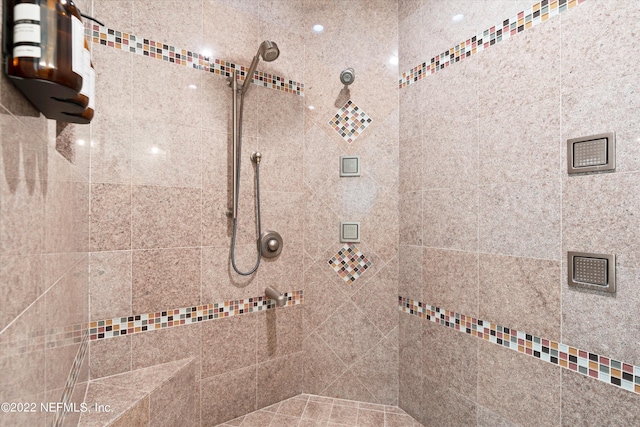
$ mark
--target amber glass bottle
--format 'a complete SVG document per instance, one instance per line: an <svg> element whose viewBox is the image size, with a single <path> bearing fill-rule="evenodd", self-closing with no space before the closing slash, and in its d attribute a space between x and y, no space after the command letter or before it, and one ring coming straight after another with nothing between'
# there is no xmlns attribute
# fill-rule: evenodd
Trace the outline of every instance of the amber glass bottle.
<svg viewBox="0 0 640 427"><path fill-rule="evenodd" d="M14 0L13 16L14 24L14 30L13 59L7 63L7 75L28 79L41 79L67 87L77 92L82 89L82 53L84 34L84 29L79 12L71 0ZM38 25L40 30L40 36L39 41L36 35Z"/></svg>
<svg viewBox="0 0 640 427"><path fill-rule="evenodd" d="M91 54L86 40L85 38L84 47L83 84L78 97L71 101L86 106L85 110L80 114L74 114L74 116L80 116L88 122L90 122L94 116L95 102L95 70L91 60Z"/></svg>

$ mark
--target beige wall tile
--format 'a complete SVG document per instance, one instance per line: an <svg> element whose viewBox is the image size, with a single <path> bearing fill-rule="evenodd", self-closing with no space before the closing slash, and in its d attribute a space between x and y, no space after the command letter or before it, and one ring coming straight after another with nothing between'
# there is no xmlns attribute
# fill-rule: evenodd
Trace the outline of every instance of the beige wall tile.
<svg viewBox="0 0 640 427"><path fill-rule="evenodd" d="M561 337L561 262L557 261L480 254L479 263L479 318L511 328L551 340L559 341Z"/></svg>
<svg viewBox="0 0 640 427"><path fill-rule="evenodd" d="M566 139L581 137L612 131L616 132L616 171L621 172L638 171L640 167L640 148L637 143L638 123L632 118L638 103L638 87L640 83L637 73L625 76L613 78L604 82L575 91L569 91L562 96L562 135L563 171L566 164Z"/></svg>
<svg viewBox="0 0 640 427"><path fill-rule="evenodd" d="M567 286L567 264L564 260L562 270L563 277L562 294L563 319L562 324L562 339L564 343L601 355L637 365L640 364L640 350L636 344L639 326L634 322L629 323L627 319L633 316L640 301L640 293L636 285L640 276L640 268L630 268L618 265L616 269L616 294L610 294L597 291L579 289ZM624 328L611 328L612 324L629 324Z"/></svg>
<svg viewBox="0 0 640 427"><path fill-rule="evenodd" d="M419 190L422 188L423 161L422 156L423 151L422 146L422 141L419 135L412 138L405 139L400 142L400 147L398 150L398 174L399 178L398 189L402 193Z"/></svg>
<svg viewBox="0 0 640 427"><path fill-rule="evenodd" d="M423 292L424 303L470 316L476 316L478 308L478 253L471 252L453 251L424 248L423 253L422 275L423 279Z"/></svg>
<svg viewBox="0 0 640 427"><path fill-rule="evenodd" d="M133 24L133 0L106 0L93 0L93 10L89 12L98 19L105 23L108 28L117 29L124 32L130 32Z"/></svg>
<svg viewBox="0 0 640 427"><path fill-rule="evenodd" d="M201 324L187 325L139 334L135 334L131 336L132 344L132 369L134 370L192 357L196 359L196 366L200 366L201 344ZM200 378L199 368L195 377Z"/></svg>
<svg viewBox="0 0 640 427"><path fill-rule="evenodd" d="M344 290L340 283L335 283L331 274L335 273L324 270L317 264L312 264L304 274L304 296L305 302L303 305L303 326L305 338L314 331L339 308L345 297Z"/></svg>
<svg viewBox="0 0 640 427"><path fill-rule="evenodd" d="M201 20L193 19L203 15L202 2L187 2L177 7L169 2L155 2L147 0L135 0L133 4L133 33L142 37L178 46L184 49L194 50L200 47L203 28Z"/></svg>
<svg viewBox="0 0 640 427"><path fill-rule="evenodd" d="M134 186L132 190L132 249L144 249L170 247L191 247L201 245L201 189L168 187Z"/></svg>
<svg viewBox="0 0 640 427"><path fill-rule="evenodd" d="M143 122L137 123L132 132L132 138L136 143L132 145L131 154L131 180L134 185L153 185L200 188L202 184L202 155L201 151L202 141L201 133L197 130L193 131L193 125L186 121L181 124L169 123L159 120L147 120Z"/></svg>
<svg viewBox="0 0 640 427"><path fill-rule="evenodd" d="M234 272L229 259L229 246L219 246L217 247L202 247L202 302L206 304L244 298L252 298L263 294L263 289L258 290L258 282L255 276L241 276ZM257 254L255 245L236 245L236 265L243 271L247 271L254 265Z"/></svg>
<svg viewBox="0 0 640 427"><path fill-rule="evenodd" d="M131 75L133 71L132 65L133 55L117 51L105 46L92 44L92 61L96 70L96 110L91 126L91 181L96 182L129 183L131 174L132 120L132 111L133 90ZM107 9L111 12L124 12L129 5L128 18L130 20L131 4L124 5L122 1L116 7L106 7L106 1L95 4L96 13L101 13ZM110 28L125 31L130 28L130 24L122 28L115 26L119 23L117 18L114 22L109 22L105 16L105 24ZM122 5L125 9L117 8Z"/></svg>
<svg viewBox="0 0 640 427"><path fill-rule="evenodd" d="M479 168L481 185L528 180L557 179L566 168L561 162L562 153L566 146L561 143L561 105L558 97L551 97L531 104L510 108L508 112L500 110L488 115L479 121Z"/></svg>
<svg viewBox="0 0 640 427"><path fill-rule="evenodd" d="M447 328L429 321L423 321L422 338L422 370L423 376L428 383L437 384L438 388L447 393L451 392L462 396L471 401L477 401L478 341L475 337Z"/></svg>
<svg viewBox="0 0 640 427"><path fill-rule="evenodd" d="M200 304L201 276L201 250L197 248L186 249L170 249L135 251L132 254L132 300L131 304L134 314L146 313L196 305Z"/></svg>
<svg viewBox="0 0 640 427"><path fill-rule="evenodd" d="M397 309L398 291L397 287L398 267L396 257L387 264L374 276L352 296L352 300L362 311L367 317L385 336L393 330L397 325Z"/></svg>
<svg viewBox="0 0 640 427"><path fill-rule="evenodd" d="M5 302L0 317L0 329L4 329L21 313L41 295L45 288L42 278L43 261L39 255L4 255L0 257L0 263L3 267L0 271L0 291L5 297Z"/></svg>
<svg viewBox="0 0 640 427"><path fill-rule="evenodd" d="M422 249L418 247L401 245L399 249L398 260L398 295L406 298L410 298L419 301L423 301L422 288Z"/></svg>
<svg viewBox="0 0 640 427"><path fill-rule="evenodd" d="M562 202L563 244L563 251L577 251L599 253L617 253L617 265L635 268L640 267L640 226L638 217L635 213L640 202L637 196L640 192L637 173L615 173L606 175L573 176L566 178L563 182Z"/></svg>
<svg viewBox="0 0 640 427"><path fill-rule="evenodd" d="M345 365L316 332L306 337L303 342L304 358L304 365L303 392L314 394L320 394L337 378L348 368Z"/></svg>
<svg viewBox="0 0 640 427"><path fill-rule="evenodd" d="M398 372L397 368L398 364L398 331L395 327L391 332L382 339L379 344L374 347L357 362L352 371L355 376L374 397L376 402L391 405L398 405Z"/></svg>
<svg viewBox="0 0 640 427"><path fill-rule="evenodd" d="M97 340L91 342L88 353L90 376L91 380L131 371L131 336L125 336L111 339Z"/></svg>
<svg viewBox="0 0 640 427"><path fill-rule="evenodd" d="M257 375L255 366L250 366L235 371L210 378L201 381L201 412L202 426L215 426L221 423L256 410L256 387Z"/></svg>
<svg viewBox="0 0 640 427"><path fill-rule="evenodd" d="M353 303L347 302L340 307L337 312L324 322L318 330L318 334L347 366L351 366L361 355L364 351L377 343L383 337L380 332Z"/></svg>
<svg viewBox="0 0 640 427"><path fill-rule="evenodd" d="M563 93L573 92L585 87L615 79L617 77L635 73L637 69L626 53L630 49L637 47L637 39L634 34L632 22L638 20L638 10L632 4L603 1L596 1L583 8L578 8L572 13L563 15L561 22L562 28L562 73ZM583 37L587 33L593 40L598 40L597 49ZM610 28L608 24L613 17L620 20L620 25Z"/></svg>
<svg viewBox="0 0 640 427"><path fill-rule="evenodd" d="M479 219L478 208L478 190L474 189L460 189L428 190L423 192L423 246L470 251L478 250L478 223Z"/></svg>
<svg viewBox="0 0 640 427"><path fill-rule="evenodd" d="M420 246L423 244L422 195L421 191L403 193L399 197L399 241L405 244Z"/></svg>
<svg viewBox="0 0 640 427"><path fill-rule="evenodd" d="M477 423L478 427L514 427L517 425L484 408L478 405L477 410Z"/></svg>
<svg viewBox="0 0 640 427"><path fill-rule="evenodd" d="M96 184L91 186L91 247L92 251L126 250L131 248L131 186L114 184Z"/></svg>
<svg viewBox="0 0 640 427"><path fill-rule="evenodd" d="M532 103L550 97L556 97L560 94L561 74L561 38L556 36L560 29L560 23L558 19L551 19L490 48L478 58L478 71L483 78L478 79L478 102L482 107L482 115L494 111L500 110L505 105L517 105L523 103ZM533 81L538 82L534 86L528 83ZM497 74L495 70L503 71Z"/></svg>
<svg viewBox="0 0 640 427"><path fill-rule="evenodd" d="M196 376L196 372L195 361L187 365L155 390L150 395L149 411L150 415L150 425L162 427L163 426L169 427L177 424L194 425L196 420L195 392Z"/></svg>
<svg viewBox="0 0 640 427"><path fill-rule="evenodd" d="M640 399L637 394L630 393L617 387L612 387L604 383L564 369L562 375L562 425L623 425L627 424L632 425L639 423L640 419L639 405ZM617 409L612 411L612 406Z"/></svg>
<svg viewBox="0 0 640 427"><path fill-rule="evenodd" d="M139 313L133 313L131 305L132 297L132 253L128 251L92 253L90 257L90 288L89 295L91 312L89 316L91 320L101 320L121 316L128 316Z"/></svg>
<svg viewBox="0 0 640 427"><path fill-rule="evenodd" d="M263 362L275 358L301 352L303 339L302 330L302 325L303 307L297 306L294 307L271 310L258 314L256 330L257 338L257 362Z"/></svg>
<svg viewBox="0 0 640 427"><path fill-rule="evenodd" d="M202 323L202 340L204 357L202 363L202 378L208 378L237 369L255 365L256 361L256 331L258 323L258 314L249 314L251 315L239 316Z"/></svg>
<svg viewBox="0 0 640 427"><path fill-rule="evenodd" d="M479 187L479 248L480 252L558 260L560 256L561 208L560 180L536 181L513 183Z"/></svg>
<svg viewBox="0 0 640 427"><path fill-rule="evenodd" d="M484 342L480 342L478 354L478 403L493 412L518 424L560 426L561 404L560 393L562 368L538 361L529 356L525 355Z"/></svg>
<svg viewBox="0 0 640 427"><path fill-rule="evenodd" d="M229 2L217 0L204 0L203 5L203 46L213 52L213 56L228 61L248 67L260 44L259 35L260 26L259 15L259 2L255 0L244 2ZM238 37L218 37L224 34L236 34Z"/></svg>
<svg viewBox="0 0 640 427"><path fill-rule="evenodd" d="M399 314L399 337L398 341L399 353L398 376L399 383L398 400L400 407L419 421L425 421L427 416L423 411L423 407L422 402L424 394L423 384L422 341L422 322L424 321L416 316L408 316Z"/></svg>
<svg viewBox="0 0 640 427"><path fill-rule="evenodd" d="M261 408L281 401L287 398L298 395L302 390L303 367L301 353L294 353L292 354L270 360L257 365L257 407Z"/></svg>
<svg viewBox="0 0 640 427"><path fill-rule="evenodd" d="M339 399L344 399L351 402L344 402L349 404L349 406L337 406L335 400L332 410L332 415L338 411L343 412L351 410L349 409L357 410L353 401L371 402L378 403L373 395L352 372L350 369L340 376L322 393L323 395L334 396Z"/></svg>

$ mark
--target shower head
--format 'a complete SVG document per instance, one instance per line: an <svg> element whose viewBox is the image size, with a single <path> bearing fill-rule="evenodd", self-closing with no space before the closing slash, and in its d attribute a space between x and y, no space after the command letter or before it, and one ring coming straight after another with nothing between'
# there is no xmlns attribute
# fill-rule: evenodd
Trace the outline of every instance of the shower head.
<svg viewBox="0 0 640 427"><path fill-rule="evenodd" d="M275 42L265 40L261 44L258 53L262 57L264 61L269 62L273 61L278 58L280 52L278 47Z"/></svg>
<svg viewBox="0 0 640 427"><path fill-rule="evenodd" d="M347 68L340 73L340 81L346 86L352 84L355 79L355 74L353 68Z"/></svg>
<svg viewBox="0 0 640 427"><path fill-rule="evenodd" d="M242 87L241 93L243 94L247 91L250 82L256 69L256 68L261 56L266 62L271 62L278 58L280 52L278 47L275 42L265 40L261 44L256 55L255 55L247 73L245 76L245 82Z"/></svg>

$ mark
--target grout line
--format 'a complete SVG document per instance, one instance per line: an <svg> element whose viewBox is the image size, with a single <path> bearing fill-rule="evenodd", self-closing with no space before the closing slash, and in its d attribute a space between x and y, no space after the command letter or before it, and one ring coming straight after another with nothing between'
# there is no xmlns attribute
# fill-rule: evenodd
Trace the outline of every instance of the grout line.
<svg viewBox="0 0 640 427"><path fill-rule="evenodd" d="M563 299L565 292L563 285L563 273L562 273L564 241L563 235L564 225L563 221L564 189L564 175L561 175L560 182L560 204L559 208L560 218L560 229L559 233L560 245L560 258L559 268L560 272L559 276L560 296L560 342L563 342L563 321L564 317L563 304ZM563 70L563 49L562 24L565 18L562 15L559 20L560 44L559 42L560 56L559 64L560 68L559 107L560 135L560 141L559 148L560 154L559 167L562 171L563 143L562 139L564 134L563 111L562 79L564 75ZM562 425L563 391L562 379L564 375L561 370L559 385L560 387L559 420Z"/></svg>
<svg viewBox="0 0 640 427"><path fill-rule="evenodd" d="M3 334L22 316L37 303L41 300L45 298L47 293L52 290L52 289L56 284L79 264L82 262L85 257L88 257L88 253L84 253L82 256L69 267L49 286L30 304L23 310L12 319L0 332L0 336ZM41 336L46 336L46 331L48 327L45 321L45 330ZM58 254L41 254L45 256L56 255ZM74 254L80 254L78 253L71 253Z"/></svg>
<svg viewBox="0 0 640 427"><path fill-rule="evenodd" d="M479 317L480 313L481 298L480 287L480 204L480 118L476 114L476 200L477 204L476 209L476 226L477 224L476 234L476 312ZM475 399L476 403L480 394L480 384L478 380L479 373L477 368L474 371L476 388ZM480 111L478 109L480 103L479 98L479 86L477 76L475 81L476 89L476 111ZM476 366L480 366L481 360L480 349L480 345L476 345ZM476 423L477 421L478 413L476 410Z"/></svg>

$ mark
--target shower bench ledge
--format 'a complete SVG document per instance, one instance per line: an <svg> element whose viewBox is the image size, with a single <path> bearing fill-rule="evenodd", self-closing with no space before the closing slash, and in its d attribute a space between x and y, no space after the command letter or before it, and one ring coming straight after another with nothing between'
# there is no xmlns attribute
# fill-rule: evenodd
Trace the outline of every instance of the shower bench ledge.
<svg viewBox="0 0 640 427"><path fill-rule="evenodd" d="M89 381L85 401L91 410L81 414L78 427L100 427L109 426L114 427L195 425L195 364L193 358L189 358ZM103 405L99 408L104 412L96 411L94 405Z"/></svg>

